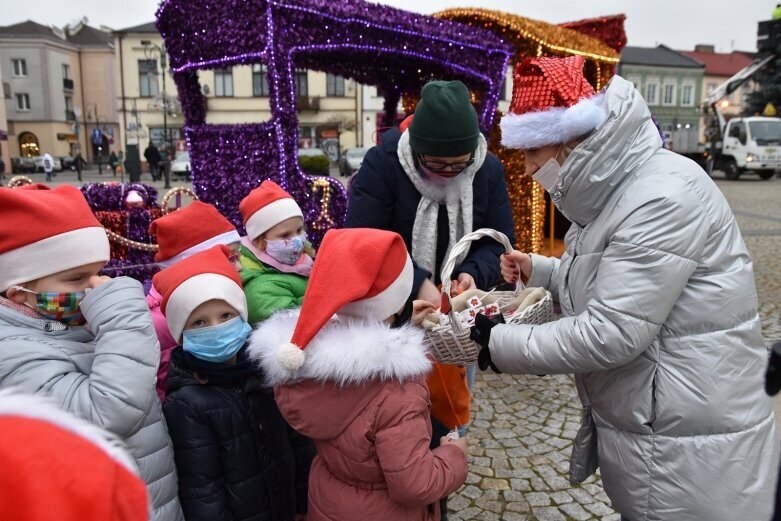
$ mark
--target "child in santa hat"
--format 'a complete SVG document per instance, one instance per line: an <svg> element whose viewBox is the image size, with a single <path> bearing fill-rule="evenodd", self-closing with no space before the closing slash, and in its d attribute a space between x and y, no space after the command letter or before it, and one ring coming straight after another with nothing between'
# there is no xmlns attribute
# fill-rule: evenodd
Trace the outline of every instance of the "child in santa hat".
<svg viewBox="0 0 781 521"><path fill-rule="evenodd" d="M127 277L109 278L98 274L109 258L109 244L104 230L93 214L78 188L66 185L51 189L44 185L31 185L14 189L0 188L0 361L0 387L17 387L26 392L50 395L60 408L99 425L123 439L137 462L153 503L152 521L183 520L177 496L177 487L171 443L154 389L155 376L159 362L159 348L141 284Z"/></svg>
<svg viewBox="0 0 781 521"><path fill-rule="evenodd" d="M172 353L168 389L164 410L174 447L179 479L179 495L187 521L226 519L266 519L272 521L291 521L306 512L308 470L314 451L311 443L290 428L280 414L271 391L263 385L262 375L247 356L245 345L251 329L247 322L247 304L238 274L229 258L230 250L225 246L216 246L177 263L155 275L153 282L163 296L161 308L173 336L182 345Z"/></svg>
<svg viewBox="0 0 781 521"><path fill-rule="evenodd" d="M241 276L248 302L249 321L253 324L266 319L277 311L301 306L313 262L313 252L307 241L303 213L294 199L276 183L267 179L242 200L239 206L248 235L242 239L240 263L242 267Z"/></svg>
<svg viewBox="0 0 781 521"><path fill-rule="evenodd" d="M371 229L344 229L327 231L313 267L302 309L277 314L260 325L251 340L250 356L258 361L274 391L279 408L292 427L314 441L317 451L310 473L308 521L339 521L440 520L439 501L462 485L467 477L466 440L443 437L439 448L428 449L432 435L427 380L432 364L423 341L423 330L408 323L411 314L417 322L429 311L424 302L410 308L409 297L413 282L413 266L402 237L394 232Z"/></svg>
<svg viewBox="0 0 781 521"><path fill-rule="evenodd" d="M110 433L61 410L52 403L38 396L21 394L16 391L1 391L0 396L0 469L0 510L4 521L40 521L63 520L94 521L147 521L149 517L149 504L144 482L139 478L135 464L123 445Z"/></svg>
<svg viewBox="0 0 781 521"><path fill-rule="evenodd" d="M238 260L238 252L240 237L234 226L212 205L198 201L192 203L178 211L167 214L152 222L149 229L150 235L156 235L159 249L154 258L155 262L162 267L168 267L194 254L220 244L230 246L232 259ZM159 309L163 298L153 284L147 297L147 301L160 344L161 353L157 379L157 392L162 402L165 397L171 352L178 344L171 335L165 318Z"/></svg>

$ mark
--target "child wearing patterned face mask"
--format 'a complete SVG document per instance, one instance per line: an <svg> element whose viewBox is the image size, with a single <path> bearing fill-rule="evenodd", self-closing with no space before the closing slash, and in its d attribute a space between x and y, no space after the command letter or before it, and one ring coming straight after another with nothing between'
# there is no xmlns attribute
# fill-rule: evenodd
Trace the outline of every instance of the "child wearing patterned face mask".
<svg viewBox="0 0 781 521"><path fill-rule="evenodd" d="M152 501L152 521L183 520L178 498L171 442L165 426L160 403L155 397L154 383L160 356L159 347L141 284L127 277L109 278L98 274L109 259L109 245L105 230L94 216L82 194L77 188L66 185L51 189L44 185L32 185L13 189L0 188L0 355L0 387L14 387L30 393L50 396L61 409L100 426L122 439L135 459Z"/></svg>
<svg viewBox="0 0 781 521"><path fill-rule="evenodd" d="M249 322L253 324L266 319L279 310L301 306L313 262L314 252L306 238L304 218L301 209L292 197L273 181L266 180L241 201L240 209L248 235L242 239L240 262L242 268L241 275L248 304Z"/></svg>
<svg viewBox="0 0 781 521"><path fill-rule="evenodd" d="M245 346L251 329L247 322L247 304L238 274L229 260L230 249L226 246L216 246L187 258L155 275L154 282L163 297L161 308L172 334L181 344L172 354L164 411L173 443L179 480L179 495L187 521L254 518L291 520L306 513L308 471L314 451L310 442L288 427L278 410L271 390L263 385L263 374L247 357Z"/></svg>

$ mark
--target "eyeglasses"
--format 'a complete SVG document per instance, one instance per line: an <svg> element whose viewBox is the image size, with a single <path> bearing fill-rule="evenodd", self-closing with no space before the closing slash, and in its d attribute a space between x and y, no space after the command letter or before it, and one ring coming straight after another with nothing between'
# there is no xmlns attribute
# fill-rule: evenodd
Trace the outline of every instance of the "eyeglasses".
<svg viewBox="0 0 781 521"><path fill-rule="evenodd" d="M439 173L444 171L449 168L451 173L455 174L460 173L474 163L474 151L468 160L450 163L437 161L430 161L423 158L421 154L416 155L421 166L433 173Z"/></svg>

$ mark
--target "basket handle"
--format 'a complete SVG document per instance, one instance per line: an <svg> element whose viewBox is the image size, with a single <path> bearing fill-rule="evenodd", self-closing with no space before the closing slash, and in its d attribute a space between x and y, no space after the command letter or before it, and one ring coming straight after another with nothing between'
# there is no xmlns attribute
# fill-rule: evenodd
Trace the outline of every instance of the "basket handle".
<svg viewBox="0 0 781 521"><path fill-rule="evenodd" d="M490 237L503 245L507 253L513 252L513 248L507 236L501 232L490 228L482 228L463 236L452 248L441 270L442 291L442 295L450 295L451 285L451 274L455 267L455 263L458 257L469 249L472 242L486 237ZM451 322L451 326L455 332L459 333L463 331L460 324L456 319L454 310L450 309L449 315ZM515 291L516 297L525 287L519 278ZM520 275L520 267L516 262L516 267Z"/></svg>

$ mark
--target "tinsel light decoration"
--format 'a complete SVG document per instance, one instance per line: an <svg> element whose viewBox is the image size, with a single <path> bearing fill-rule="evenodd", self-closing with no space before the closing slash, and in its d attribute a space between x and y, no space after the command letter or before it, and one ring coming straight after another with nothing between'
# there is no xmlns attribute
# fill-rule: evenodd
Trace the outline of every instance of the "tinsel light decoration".
<svg viewBox="0 0 781 521"><path fill-rule="evenodd" d="M581 55L587 60L586 74L590 82L598 89L605 85L614 72L615 67L620 59L620 53L595 35L583 33L589 31L596 33L599 24L598 19L572 23L573 28L563 25L556 25L505 12L479 8L455 8L434 13L435 17L461 22L476 27L488 29L512 45L514 49L513 62L521 61L527 56L562 56ZM606 17L605 28L612 33L623 30L623 18L617 17Z"/></svg>
<svg viewBox="0 0 781 521"><path fill-rule="evenodd" d="M164 39L185 117L185 134L190 150L194 189L202 201L212 204L243 231L237 204L264 179L273 179L292 195L302 208L309 224L323 215L323 200L328 193L327 213L335 227L342 225L346 214L347 196L343 185L335 179L323 178L315 191L316 178L304 175L297 162L298 134L295 82L296 68L317 70L352 79L364 85L375 85L384 97L386 127L391 124L402 92L414 95L431 79L460 79L473 91L480 92L479 123L486 136L491 132L511 47L501 38L484 29L357 0L334 2L330 0L165 0L157 11L157 27ZM271 119L267 122L212 126L206 122L206 102L198 81L198 70L265 63L269 82ZM316 245L325 231L312 234ZM327 182L331 190L322 189Z"/></svg>
<svg viewBox="0 0 781 521"><path fill-rule="evenodd" d="M311 223L310 227L317 232L323 233L334 226L334 222L333 218L329 213L329 209L331 194L331 185L325 178L319 178L314 181L312 189L313 192L322 192L321 199L321 208L320 213L316 219Z"/></svg>
<svg viewBox="0 0 781 521"><path fill-rule="evenodd" d="M563 27L574 30L603 42L619 54L627 43L627 38L624 27L626 16L622 14L614 15L581 20L559 24Z"/></svg>
<svg viewBox="0 0 781 521"><path fill-rule="evenodd" d="M21 186L29 185L34 184L34 181L30 178L26 176L22 175L18 175L11 178L8 183L8 188L15 188Z"/></svg>
<svg viewBox="0 0 781 521"><path fill-rule="evenodd" d="M90 183L82 186L81 190L97 219L106 229L111 247L111 259L104 268L104 272L112 276L129 276L143 282L151 278L158 269L154 263L153 254L158 249L148 231L151 221L162 216L162 211L157 203L158 191L152 186L140 183L127 184L113 183ZM141 197L143 205L127 208L125 202L130 191L134 191Z"/></svg>
<svg viewBox="0 0 781 521"><path fill-rule="evenodd" d="M610 36L595 38L601 23L596 19L573 23L573 28L559 26L507 13L478 8L457 8L438 12L433 16L464 23L489 30L510 43L514 47L513 61L517 62L528 56L560 56L579 55L585 57L587 62L586 75L597 90L601 89L611 77L620 54L605 41L620 44L621 34L625 38L623 31L623 15L607 18L603 28ZM497 111L494 130L489 140L489 150L497 155L505 167L507 186L514 218L516 241L516 247L522 251L537 252L542 251L545 234L546 201L544 189L525 173L524 156L521 151L507 149L501 146L499 124L502 113ZM404 96L403 105L405 111L413 112L418 99Z"/></svg>

